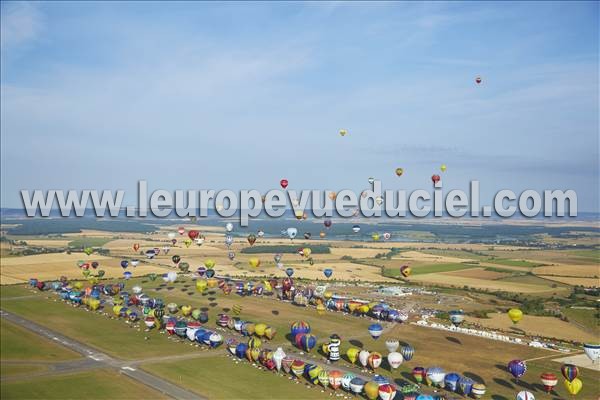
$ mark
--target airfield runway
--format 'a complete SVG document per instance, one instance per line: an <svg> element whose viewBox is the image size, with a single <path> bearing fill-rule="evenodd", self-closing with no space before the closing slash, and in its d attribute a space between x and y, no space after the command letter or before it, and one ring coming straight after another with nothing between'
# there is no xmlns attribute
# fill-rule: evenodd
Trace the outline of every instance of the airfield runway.
<svg viewBox="0 0 600 400"><path fill-rule="evenodd" d="M110 367L131 378L168 396L178 399L196 399L200 400L206 398L184 389L165 380L157 376L132 367L130 362L121 361L98 351L80 342L64 336L54 331L48 329L28 320L0 309L1 317L30 331L47 338L72 350L86 357L85 360L58 363L54 364L50 371L46 371L45 374L63 372L80 371L84 369L103 368Z"/></svg>

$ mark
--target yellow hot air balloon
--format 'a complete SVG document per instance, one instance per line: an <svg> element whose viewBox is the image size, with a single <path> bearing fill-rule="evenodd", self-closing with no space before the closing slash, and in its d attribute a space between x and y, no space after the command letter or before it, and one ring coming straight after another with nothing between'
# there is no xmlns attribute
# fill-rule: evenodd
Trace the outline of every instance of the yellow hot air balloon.
<svg viewBox="0 0 600 400"><path fill-rule="evenodd" d="M320 315L323 315L326 311L326 307L321 303L316 306L317 313Z"/></svg>
<svg viewBox="0 0 600 400"><path fill-rule="evenodd" d="M269 326L265 330L264 335L268 340L272 340L275 336L277 332L278 331L274 328Z"/></svg>
<svg viewBox="0 0 600 400"><path fill-rule="evenodd" d="M247 323L245 326L245 328L248 333L248 335L253 335L255 332L255 324L253 323Z"/></svg>
<svg viewBox="0 0 600 400"><path fill-rule="evenodd" d="M78 281L77 283L76 281L74 285L73 285L75 289L80 290L83 288L83 283Z"/></svg>
<svg viewBox="0 0 600 400"><path fill-rule="evenodd" d="M370 381L365 384L364 389L363 389L366 395L369 400L376 400L379 394L379 384L374 381Z"/></svg>
<svg viewBox="0 0 600 400"><path fill-rule="evenodd" d="M100 305L100 300L96 299L89 299L88 301L88 305L90 309L94 311L98 309Z"/></svg>
<svg viewBox="0 0 600 400"><path fill-rule="evenodd" d="M253 337L249 339L248 343L248 347L253 348L260 348L262 343L262 342L259 338L255 337Z"/></svg>
<svg viewBox="0 0 600 400"><path fill-rule="evenodd" d="M204 292L208 286L207 281L202 279L203 280L197 280L196 283L196 288L198 292Z"/></svg>
<svg viewBox="0 0 600 400"><path fill-rule="evenodd" d="M403 172L403 168L396 168L395 172L398 177L402 176L404 171Z"/></svg>
<svg viewBox="0 0 600 400"><path fill-rule="evenodd" d="M442 172L446 172L447 167L446 164L442 164L440 168L440 169Z"/></svg>
<svg viewBox="0 0 600 400"><path fill-rule="evenodd" d="M325 291L324 296L326 299L330 299L332 297L333 293L330 291Z"/></svg>
<svg viewBox="0 0 600 400"><path fill-rule="evenodd" d="M252 361L257 361L259 357L261 350L261 348L260 347L256 347L254 348L250 348L249 350Z"/></svg>
<svg viewBox="0 0 600 400"><path fill-rule="evenodd" d="M341 129L340 128L339 133L343 138L347 133L347 130L343 129Z"/></svg>
<svg viewBox="0 0 600 400"><path fill-rule="evenodd" d="M188 305L185 305L181 307L181 310L184 316L188 316L190 315L192 310L192 306Z"/></svg>
<svg viewBox="0 0 600 400"><path fill-rule="evenodd" d="M269 292L273 291L272 290L272 287L270 283L270 282L265 280L263 283L264 291Z"/></svg>
<svg viewBox="0 0 600 400"><path fill-rule="evenodd" d="M192 243L192 240L188 238L189 239L185 239L184 241L184 245L187 247L185 248L189 248Z"/></svg>
<svg viewBox="0 0 600 400"><path fill-rule="evenodd" d="M265 330L267 329L267 325L263 323L260 323L255 325L255 334L260 337L263 337L265 334Z"/></svg>
<svg viewBox="0 0 600 400"><path fill-rule="evenodd" d="M260 259L255 257L251 258L250 258L248 262L249 262L249 265L255 268L257 268L260 264Z"/></svg>
<svg viewBox="0 0 600 400"><path fill-rule="evenodd" d="M359 355L360 351L358 348L350 347L346 352L346 354L349 360L352 364L354 364L358 358L358 353Z"/></svg>
<svg viewBox="0 0 600 400"><path fill-rule="evenodd" d="M210 278L207 280L207 284L209 288L214 288L218 286L218 280L215 278Z"/></svg>
<svg viewBox="0 0 600 400"><path fill-rule="evenodd" d="M303 212L301 210L297 210L296 209L295 214L296 219L300 220L303 219Z"/></svg>
<svg viewBox="0 0 600 400"><path fill-rule="evenodd" d="M373 233L372 235L372 239L375 241L379 241L380 237L379 233Z"/></svg>
<svg viewBox="0 0 600 400"><path fill-rule="evenodd" d="M358 307L358 311L363 314L365 314L369 312L369 306L365 304L362 305Z"/></svg>
<svg viewBox="0 0 600 400"><path fill-rule="evenodd" d="M512 324L516 324L522 319L523 315L523 312L519 309L515 308L508 310L508 315L511 320L514 323Z"/></svg>
<svg viewBox="0 0 600 400"><path fill-rule="evenodd" d="M113 306L112 310L114 314L114 315L118 316L120 313L120 311L122 307L121 305L117 305Z"/></svg>
<svg viewBox="0 0 600 400"><path fill-rule="evenodd" d="M579 378L575 378L571 381L565 380L564 383L566 389L570 394L574 396L577 395L582 388L583 384L581 380Z"/></svg>
<svg viewBox="0 0 600 400"><path fill-rule="evenodd" d="M309 258L312 252L312 251L309 247L303 249L303 255L305 258Z"/></svg>
<svg viewBox="0 0 600 400"><path fill-rule="evenodd" d="M210 259L206 259L208 260L205 260L204 264L207 269L212 269L215 265L216 264L214 260Z"/></svg>
<svg viewBox="0 0 600 400"><path fill-rule="evenodd" d="M324 354L329 354L329 347L327 343L322 343L321 348L321 349Z"/></svg>

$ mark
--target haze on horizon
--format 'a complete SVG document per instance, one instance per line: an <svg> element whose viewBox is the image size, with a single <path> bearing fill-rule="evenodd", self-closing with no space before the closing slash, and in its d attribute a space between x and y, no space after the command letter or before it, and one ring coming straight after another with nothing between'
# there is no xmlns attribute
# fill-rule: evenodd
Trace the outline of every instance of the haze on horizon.
<svg viewBox="0 0 600 400"><path fill-rule="evenodd" d="M599 2L433 3L187 3L53 3L1 2L1 183L3 207L21 207L20 189L127 189L127 201L134 204L137 180L147 179L152 189L272 189L285 177L293 189L364 189L370 176L381 179L385 189L431 189L430 177L445 162L444 189L467 189L470 179L481 180L482 204L500 189L574 189L578 195L578 210L599 212ZM405 169L400 179L393 172L398 166ZM344 138L338 134L340 128L349 130ZM480 86L474 82L478 75L484 80Z"/></svg>

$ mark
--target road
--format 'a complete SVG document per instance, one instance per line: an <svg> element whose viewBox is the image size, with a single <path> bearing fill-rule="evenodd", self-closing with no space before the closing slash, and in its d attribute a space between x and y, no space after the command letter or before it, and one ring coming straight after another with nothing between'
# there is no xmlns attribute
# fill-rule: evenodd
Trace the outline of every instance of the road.
<svg viewBox="0 0 600 400"><path fill-rule="evenodd" d="M43 337L83 355L87 359L62 363L55 363L49 371L40 372L39 376L59 372L68 372L72 370L80 371L84 369L101 368L109 368L114 369L127 376L170 397L178 399L204 399L206 398L173 384L157 376L138 369L131 366L132 362L127 362L112 357L80 342L62 335L28 320L3 310L0 310L0 315L2 318ZM28 376L34 376L33 373Z"/></svg>

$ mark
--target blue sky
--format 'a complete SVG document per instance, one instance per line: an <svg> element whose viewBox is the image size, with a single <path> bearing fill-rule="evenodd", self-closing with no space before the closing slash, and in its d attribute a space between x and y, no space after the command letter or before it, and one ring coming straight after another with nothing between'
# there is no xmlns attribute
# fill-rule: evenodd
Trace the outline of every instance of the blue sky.
<svg viewBox="0 0 600 400"><path fill-rule="evenodd" d="M152 189L271 189L284 177L294 189L364 189L370 176L382 179L385 189L430 188L430 177L443 162L449 167L444 176L444 188L466 188L470 179L480 179L483 201L501 189L576 189L581 211L599 211L598 2L302 3L116 3L32 3L2 2L1 128L2 136L2 205L20 207L19 189L125 189L134 193L138 179L147 179ZM394 168L403 167L406 175L396 178ZM337 134L342 127L350 132L344 139ZM477 75L484 79L480 86L473 82Z"/></svg>

